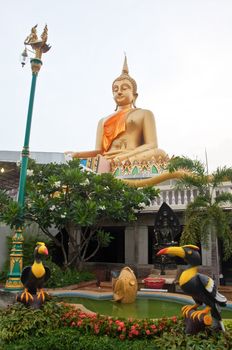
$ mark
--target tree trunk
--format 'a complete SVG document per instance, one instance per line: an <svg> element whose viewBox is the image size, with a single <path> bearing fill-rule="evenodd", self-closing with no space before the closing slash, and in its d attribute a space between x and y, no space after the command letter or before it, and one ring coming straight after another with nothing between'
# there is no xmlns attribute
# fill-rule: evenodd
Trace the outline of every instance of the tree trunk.
<svg viewBox="0 0 232 350"><path fill-rule="evenodd" d="M72 224L69 224L67 230L69 235L68 254L68 265L74 267L76 267L77 266L80 259L80 254L79 249L80 251L81 232L80 231L81 229Z"/></svg>

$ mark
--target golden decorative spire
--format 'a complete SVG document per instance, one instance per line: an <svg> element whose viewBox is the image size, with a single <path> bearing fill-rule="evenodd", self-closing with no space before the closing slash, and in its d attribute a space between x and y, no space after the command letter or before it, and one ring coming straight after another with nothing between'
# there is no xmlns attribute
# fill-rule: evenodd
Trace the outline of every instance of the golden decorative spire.
<svg viewBox="0 0 232 350"><path fill-rule="evenodd" d="M128 76L129 72L127 60L127 57L125 53L124 64L123 65L122 74L127 74Z"/></svg>
<svg viewBox="0 0 232 350"><path fill-rule="evenodd" d="M127 58L126 54L125 54L123 66L121 75L113 81L112 87L114 85L115 81L117 81L121 80L126 79L130 81L133 87L133 93L136 94L137 94L137 85L135 80L129 75L129 71L128 67Z"/></svg>
<svg viewBox="0 0 232 350"><path fill-rule="evenodd" d="M27 37L24 42L25 45L30 45L37 42L38 41L37 30L37 24L33 27L32 27L30 35L28 36Z"/></svg>
<svg viewBox="0 0 232 350"><path fill-rule="evenodd" d="M41 36L42 42L45 44L47 42L48 34L48 30L47 23L44 28L43 32Z"/></svg>
<svg viewBox="0 0 232 350"><path fill-rule="evenodd" d="M37 25L35 25L31 30L31 32L29 36L28 35L24 42L24 45L29 45L34 50L35 54L35 59L39 59L40 60L43 53L45 53L50 49L50 45L47 44L48 33L48 29L46 24L45 26L40 39L38 38L37 33Z"/></svg>

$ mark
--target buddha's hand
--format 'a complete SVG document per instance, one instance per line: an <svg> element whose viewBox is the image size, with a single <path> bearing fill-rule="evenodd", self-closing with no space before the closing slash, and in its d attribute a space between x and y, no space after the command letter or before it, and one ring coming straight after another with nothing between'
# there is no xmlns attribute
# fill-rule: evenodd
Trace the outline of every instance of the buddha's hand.
<svg viewBox="0 0 232 350"><path fill-rule="evenodd" d="M68 161L74 158L74 153L76 152L70 151L66 151L64 152L65 158L65 160Z"/></svg>
<svg viewBox="0 0 232 350"><path fill-rule="evenodd" d="M121 154L123 151L120 149L116 150L114 150L106 152L103 154L105 158L106 157L108 159L112 159L117 157L117 155Z"/></svg>
<svg viewBox="0 0 232 350"><path fill-rule="evenodd" d="M133 154L132 151L128 150L120 150L118 151L108 155L106 155L106 158L109 159L116 161L121 161L119 162L130 160L130 158Z"/></svg>

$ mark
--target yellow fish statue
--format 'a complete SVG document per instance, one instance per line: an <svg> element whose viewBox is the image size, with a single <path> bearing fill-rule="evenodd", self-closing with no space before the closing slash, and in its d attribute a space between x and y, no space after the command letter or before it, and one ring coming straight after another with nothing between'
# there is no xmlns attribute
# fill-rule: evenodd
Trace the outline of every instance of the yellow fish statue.
<svg viewBox="0 0 232 350"><path fill-rule="evenodd" d="M123 303L132 303L135 301L137 293L138 287L138 285L137 280L133 271L130 267L124 267L121 271L118 277L118 278L113 281L113 297L115 301Z"/></svg>

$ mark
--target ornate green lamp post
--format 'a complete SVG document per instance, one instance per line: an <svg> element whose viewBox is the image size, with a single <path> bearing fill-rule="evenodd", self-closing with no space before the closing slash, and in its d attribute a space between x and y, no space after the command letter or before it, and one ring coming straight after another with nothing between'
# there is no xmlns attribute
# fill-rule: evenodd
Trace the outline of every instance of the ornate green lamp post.
<svg viewBox="0 0 232 350"><path fill-rule="evenodd" d="M29 144L31 125L36 83L38 74L42 65L42 59L41 61L42 54L48 51L50 47L47 43L48 32L47 25L46 25L40 38L37 37L37 25L31 29L31 33L25 40L24 44L31 46L35 57L30 60L32 72L32 77L30 94L28 110L24 143L22 154L22 159L20 175L18 195L18 202L21 208L21 216L23 216L25 192L27 169L29 154ZM23 244L23 234L22 236L23 228L21 224L20 227L16 227L15 233L12 238L12 247L10 257L10 271L6 282L5 289L15 291L22 289L22 284L20 278L22 270L23 260L23 252L22 248ZM23 57L22 65L24 67L27 56L27 50L26 47L21 57Z"/></svg>

